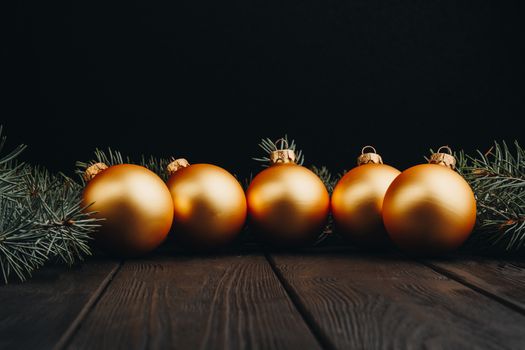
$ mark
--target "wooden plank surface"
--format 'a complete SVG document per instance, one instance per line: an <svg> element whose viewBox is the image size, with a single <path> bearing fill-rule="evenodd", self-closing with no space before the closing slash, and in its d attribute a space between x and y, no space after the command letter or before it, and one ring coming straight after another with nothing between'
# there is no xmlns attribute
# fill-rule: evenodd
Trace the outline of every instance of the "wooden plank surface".
<svg viewBox="0 0 525 350"><path fill-rule="evenodd" d="M50 349L54 347L63 335L76 320L83 311L85 307L94 302L118 267L118 261L93 259L84 265L69 270L63 266L47 266L36 272L30 280L24 283L14 282L0 287L0 349Z"/></svg>
<svg viewBox="0 0 525 350"><path fill-rule="evenodd" d="M302 255L288 254L273 254L271 260L289 292L303 307L303 313L306 319L316 323L322 334L321 339L328 339L327 347L342 349L410 349L431 348L454 349L523 349L525 345L525 317L503 305L422 265L401 257L377 256L339 253Z"/></svg>
<svg viewBox="0 0 525 350"><path fill-rule="evenodd" d="M458 256L445 259L424 260L424 262L437 271L457 280L499 300L513 309L524 314L525 314L525 260L516 258L496 258L465 256Z"/></svg>
<svg viewBox="0 0 525 350"><path fill-rule="evenodd" d="M140 260L126 261L95 307L82 324L68 345L73 349L155 349L168 348L191 349L315 349L319 347L318 343L288 297L264 256L258 255L234 256L197 256L158 257L153 260Z"/></svg>

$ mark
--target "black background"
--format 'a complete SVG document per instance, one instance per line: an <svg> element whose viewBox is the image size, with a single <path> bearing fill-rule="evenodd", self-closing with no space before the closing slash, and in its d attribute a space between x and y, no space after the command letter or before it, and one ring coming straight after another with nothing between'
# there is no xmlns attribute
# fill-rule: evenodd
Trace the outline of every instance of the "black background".
<svg viewBox="0 0 525 350"><path fill-rule="evenodd" d="M67 173L74 168L74 161L91 159L93 148L110 146L130 155L184 156L192 162L213 162L242 175L255 168L251 156L259 155L257 144L261 137L278 138L287 132L306 152L307 164L326 164L336 171L352 167L363 144L374 144L387 162L402 169L422 161L429 148L446 144L469 151L489 148L492 140L524 140L524 14L521 2L491 1L257 0L220 1L209 0L143 1L70 2L20 1L12 11L6 11L3 46L1 119L11 146L22 142L30 145L23 158Z"/></svg>

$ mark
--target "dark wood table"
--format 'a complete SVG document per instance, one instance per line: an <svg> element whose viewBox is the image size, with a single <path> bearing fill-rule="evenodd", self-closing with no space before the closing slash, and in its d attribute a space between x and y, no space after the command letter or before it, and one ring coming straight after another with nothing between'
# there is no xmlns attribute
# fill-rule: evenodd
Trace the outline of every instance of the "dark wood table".
<svg viewBox="0 0 525 350"><path fill-rule="evenodd" d="M0 286L0 349L238 349L420 349L424 348L451 349L525 349L525 260L460 256L437 260L416 260L394 253L368 253L349 248L324 247L298 252L269 253L262 251L200 255L161 252L145 258L121 261L108 258L92 258L82 265L68 270L60 266L48 266L38 272L30 281Z"/></svg>

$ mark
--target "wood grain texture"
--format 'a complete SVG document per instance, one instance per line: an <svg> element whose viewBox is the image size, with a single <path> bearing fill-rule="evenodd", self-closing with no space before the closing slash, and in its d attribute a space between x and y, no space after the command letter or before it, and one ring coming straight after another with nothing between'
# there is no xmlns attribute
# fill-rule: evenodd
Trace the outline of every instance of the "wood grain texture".
<svg viewBox="0 0 525 350"><path fill-rule="evenodd" d="M106 278L118 267L118 261L113 261L92 260L82 266L76 267L69 270L63 266L47 266L36 272L30 280L24 283L12 283L0 287L0 349L50 349L54 347L82 311L86 304L100 292L101 284L107 283Z"/></svg>
<svg viewBox="0 0 525 350"><path fill-rule="evenodd" d="M71 349L164 349L168 348L187 349L297 349L318 349L318 343L288 297L265 258L260 255L230 256L201 256L158 257L153 260L141 260L127 261L96 306L86 319L70 343Z"/></svg>
<svg viewBox="0 0 525 350"><path fill-rule="evenodd" d="M420 264L402 258L396 257L335 253L303 255L273 254L271 260L287 286L304 306L306 317L313 319L334 348L343 349L419 349L423 348L452 349L523 349L525 345L525 317L487 297Z"/></svg>
<svg viewBox="0 0 525 350"><path fill-rule="evenodd" d="M424 262L434 269L463 283L486 292L491 295L497 298L510 307L524 314L525 314L525 260L516 258L498 259L483 257L471 257L460 256L437 260L425 260Z"/></svg>

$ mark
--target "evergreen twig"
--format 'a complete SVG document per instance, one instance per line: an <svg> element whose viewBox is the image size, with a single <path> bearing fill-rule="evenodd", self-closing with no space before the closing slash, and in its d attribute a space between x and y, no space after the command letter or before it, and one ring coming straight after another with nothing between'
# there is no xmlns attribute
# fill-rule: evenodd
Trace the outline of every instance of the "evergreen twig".
<svg viewBox="0 0 525 350"><path fill-rule="evenodd" d="M89 236L98 226L98 222L81 204L81 186L63 174L55 175L51 174L45 169L16 162L16 157L26 148L23 144L0 159L0 269L5 283L14 274L21 280L25 280L33 271L52 259L71 265L90 253L88 242ZM5 143L5 137L1 137L0 152Z"/></svg>
<svg viewBox="0 0 525 350"><path fill-rule="evenodd" d="M140 159L137 161L128 156L124 157L120 152L109 148L105 151L97 148L94 152L95 156L93 160L87 162L77 161L76 164L77 168L76 172L81 176L88 167L96 163L103 163L109 166L126 163L131 164L135 164L143 166L154 172L165 181L166 181L169 175L167 172L167 165L175 159L173 158L161 158L153 156L149 156L142 155Z"/></svg>
<svg viewBox="0 0 525 350"><path fill-rule="evenodd" d="M456 156L458 163L457 168L459 173L469 182L476 196L478 213L477 220L477 227L472 236L470 243L474 246L480 248L490 247L494 249L508 251L516 251L524 248L525 238L525 150L515 141L515 153L511 151L505 142L496 143L485 153L478 151L475 156L470 156L461 151Z"/></svg>

